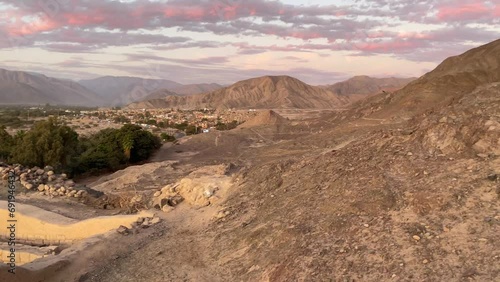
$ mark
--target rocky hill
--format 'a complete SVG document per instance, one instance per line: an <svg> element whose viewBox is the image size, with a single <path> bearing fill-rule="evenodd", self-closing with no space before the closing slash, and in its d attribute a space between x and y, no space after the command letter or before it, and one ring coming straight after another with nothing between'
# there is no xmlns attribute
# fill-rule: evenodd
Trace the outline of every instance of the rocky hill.
<svg viewBox="0 0 500 282"><path fill-rule="evenodd" d="M274 125L281 126L279 125L284 125L289 123L288 120L272 110L266 110L259 113L254 117L239 125L240 128L248 128L265 126Z"/></svg>
<svg viewBox="0 0 500 282"><path fill-rule="evenodd" d="M417 78L397 78L393 77L387 78L375 78L367 76L356 76L345 81L336 83L332 85L325 86L325 88L335 93L335 94L347 96L354 101L362 99L370 95L378 94L382 92L392 92L400 89Z"/></svg>
<svg viewBox="0 0 500 282"><path fill-rule="evenodd" d="M100 101L99 96L90 90L79 84L69 80L65 80L48 77L44 75L38 74L34 75L26 72L18 71L11 71L0 68L0 104L8 104L36 105L49 103L54 105L69 105L92 106L99 105Z"/></svg>
<svg viewBox="0 0 500 282"><path fill-rule="evenodd" d="M258 109L281 108L298 108L303 109L320 108L332 108L346 105L350 102L347 97L335 94L325 89L319 87L311 86L297 79L287 76L266 76L257 78L241 81L227 87L209 93L184 97L176 97L170 96L163 99L151 100L129 105L128 108L145 108L194 107L231 108L254 108Z"/></svg>
<svg viewBox="0 0 500 282"><path fill-rule="evenodd" d="M500 40L495 41L468 51L463 54L449 58L442 62L437 68L418 79L410 83L402 89L391 94L380 94L361 101L354 105L349 112L343 114L344 118L349 117L355 118L364 117L382 119L407 119L415 114L422 113L431 109L438 109L467 94L482 85L500 81Z"/></svg>

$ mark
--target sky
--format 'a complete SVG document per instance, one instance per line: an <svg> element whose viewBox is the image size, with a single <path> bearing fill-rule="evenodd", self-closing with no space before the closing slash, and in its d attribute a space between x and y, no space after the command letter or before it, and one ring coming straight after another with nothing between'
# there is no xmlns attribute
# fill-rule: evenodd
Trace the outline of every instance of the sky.
<svg viewBox="0 0 500 282"><path fill-rule="evenodd" d="M44 73L49 76L79 80L109 75L167 79L182 83L211 83L230 84L239 80L266 75L290 75L312 85L331 84L357 75L409 77L421 75L433 69L446 58L500 38L500 0L483 1L479 0L309 0L123 0L119 1L93 0L0 0L0 68Z"/></svg>

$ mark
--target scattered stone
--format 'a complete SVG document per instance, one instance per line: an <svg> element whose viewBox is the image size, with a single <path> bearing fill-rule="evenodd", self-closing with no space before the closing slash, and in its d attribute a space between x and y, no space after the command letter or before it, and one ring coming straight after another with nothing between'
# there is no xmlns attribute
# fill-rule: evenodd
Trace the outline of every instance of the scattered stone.
<svg viewBox="0 0 500 282"><path fill-rule="evenodd" d="M425 258L422 262L423 264L427 264L429 261L426 259Z"/></svg>
<svg viewBox="0 0 500 282"><path fill-rule="evenodd" d="M407 155L408 156L413 156L413 153L412 152L408 152Z"/></svg>
<svg viewBox="0 0 500 282"><path fill-rule="evenodd" d="M151 226L152 225L149 219L150 218L145 218L142 224L141 225L142 228L147 228Z"/></svg>
<svg viewBox="0 0 500 282"><path fill-rule="evenodd" d="M207 198L209 198L214 195L214 189L212 188L206 188L204 192L204 196Z"/></svg>
<svg viewBox="0 0 500 282"><path fill-rule="evenodd" d="M38 191L43 192L45 189L45 185L44 184L40 184L38 187Z"/></svg>
<svg viewBox="0 0 500 282"><path fill-rule="evenodd" d="M175 208L171 206L167 205L166 205L162 207L161 210L166 213L173 211Z"/></svg>
<svg viewBox="0 0 500 282"><path fill-rule="evenodd" d="M161 222L161 219L158 217L154 217L150 222L152 225L157 224Z"/></svg>
<svg viewBox="0 0 500 282"><path fill-rule="evenodd" d="M363 224L364 227L368 228L369 226L369 224Z"/></svg>
<svg viewBox="0 0 500 282"><path fill-rule="evenodd" d="M123 235L128 235L130 232L128 228L122 225L117 229L117 232Z"/></svg>
<svg viewBox="0 0 500 282"><path fill-rule="evenodd" d="M54 171L51 170L47 172L48 177L49 176L53 176L54 175Z"/></svg>
<svg viewBox="0 0 500 282"><path fill-rule="evenodd" d="M168 199L165 198L161 199L158 198L154 200L153 205L154 208L160 210L165 206L168 206Z"/></svg>
<svg viewBox="0 0 500 282"><path fill-rule="evenodd" d="M421 240L420 236L417 235L413 235L412 238L417 241Z"/></svg>
<svg viewBox="0 0 500 282"><path fill-rule="evenodd" d="M184 198L178 195L171 197L168 199L168 205L176 207L174 206L176 206L184 200Z"/></svg>
<svg viewBox="0 0 500 282"><path fill-rule="evenodd" d="M34 186L33 184L29 183L28 182L25 186L25 187L27 190L31 190Z"/></svg>
<svg viewBox="0 0 500 282"><path fill-rule="evenodd" d="M499 179L499 174L491 174L487 176L487 179L491 181L495 181Z"/></svg>

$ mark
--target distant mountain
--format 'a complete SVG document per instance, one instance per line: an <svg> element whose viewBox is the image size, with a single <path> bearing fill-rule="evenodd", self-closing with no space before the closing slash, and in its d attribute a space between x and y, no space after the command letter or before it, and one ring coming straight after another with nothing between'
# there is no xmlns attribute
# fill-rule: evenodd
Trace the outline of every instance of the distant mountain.
<svg viewBox="0 0 500 282"><path fill-rule="evenodd" d="M282 108L298 108L302 109L323 108L330 108L342 106L349 103L349 98L347 97L335 94L330 91L323 88L309 85L297 79L287 76L266 76L238 82L230 86L214 91L208 93L182 97L176 96L169 96L165 98L130 104L127 108L162 108L179 107L190 108L199 107L222 108L254 108L259 109Z"/></svg>
<svg viewBox="0 0 500 282"><path fill-rule="evenodd" d="M222 86L214 83L212 84L196 84L184 85L180 87L175 88L172 90L164 89L156 90L145 97L140 101L145 101L157 99L161 99L165 98L169 96L185 96L199 94L209 92L223 88Z"/></svg>
<svg viewBox="0 0 500 282"><path fill-rule="evenodd" d="M375 78L367 76L356 76L352 78L345 81L336 83L332 85L325 86L325 88L339 95L349 96L353 101L362 99L370 95L378 94L385 91L392 92L401 89L409 83L418 78L397 78L393 77L387 78Z"/></svg>
<svg viewBox="0 0 500 282"><path fill-rule="evenodd" d="M170 91L166 89L161 89L151 93L145 97L140 101L138 102L145 101L160 99L163 99L169 96L183 96L175 92Z"/></svg>
<svg viewBox="0 0 500 282"><path fill-rule="evenodd" d="M390 94L383 94L370 97L353 105L349 111L343 114L354 117L365 116L384 119L389 118L393 119L400 118L406 119L416 114L426 112L432 108L437 109L437 108L447 106L455 100L471 92L481 86L491 83L500 82L500 39L487 44L470 50L458 56L448 58L432 71L412 82L402 89Z"/></svg>
<svg viewBox="0 0 500 282"><path fill-rule="evenodd" d="M152 92L161 89L170 89L182 87L183 85L170 80L154 79L147 79L135 77L122 77L106 76L93 79L79 81L79 83L98 94L101 97L103 104L112 105L125 105L136 101L140 101Z"/></svg>
<svg viewBox="0 0 500 282"><path fill-rule="evenodd" d="M36 105L50 103L50 104L65 105L96 106L100 104L100 99L98 95L81 85L73 81L53 78L38 74L32 74L27 72L17 71L11 71L0 68L0 104L9 105L15 104L30 105Z"/></svg>
<svg viewBox="0 0 500 282"><path fill-rule="evenodd" d="M203 83L201 84L191 84L171 89L174 92L181 95L191 95L209 92L217 90L222 88L224 87L220 85L215 83L207 84Z"/></svg>

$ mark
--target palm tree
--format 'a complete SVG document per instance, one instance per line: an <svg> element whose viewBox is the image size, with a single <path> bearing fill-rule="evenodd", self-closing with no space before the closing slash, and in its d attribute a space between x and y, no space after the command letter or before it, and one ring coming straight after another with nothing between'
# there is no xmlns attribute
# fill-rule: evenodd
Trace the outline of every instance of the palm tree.
<svg viewBox="0 0 500 282"><path fill-rule="evenodd" d="M128 135L125 135L122 141L122 145L127 161L129 161L131 156L131 150L133 149L134 145L134 140L131 134L126 134Z"/></svg>

